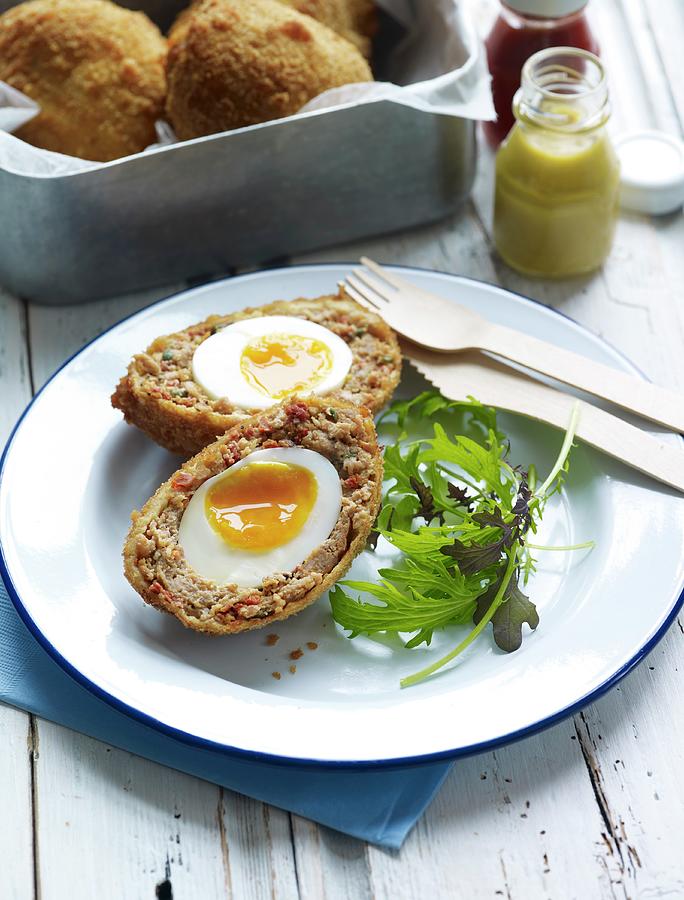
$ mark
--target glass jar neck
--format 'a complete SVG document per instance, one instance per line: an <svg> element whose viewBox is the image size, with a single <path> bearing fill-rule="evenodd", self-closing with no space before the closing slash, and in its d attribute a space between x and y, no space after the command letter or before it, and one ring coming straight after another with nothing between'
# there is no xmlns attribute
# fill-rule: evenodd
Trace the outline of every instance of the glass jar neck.
<svg viewBox="0 0 684 900"><path fill-rule="evenodd" d="M605 125L610 115L610 107L606 73L601 61L593 54L587 51L568 47L553 47L536 53L526 62L522 72L521 86L515 96L513 106L515 117L521 123L535 126L556 132L574 134L593 130Z"/></svg>
<svg viewBox="0 0 684 900"><path fill-rule="evenodd" d="M519 11L507 4L505 0L500 1L500 14L508 23L512 27L518 29L528 29L551 30L561 27L569 26L586 16L586 3L578 9L566 14L558 15L536 14Z"/></svg>

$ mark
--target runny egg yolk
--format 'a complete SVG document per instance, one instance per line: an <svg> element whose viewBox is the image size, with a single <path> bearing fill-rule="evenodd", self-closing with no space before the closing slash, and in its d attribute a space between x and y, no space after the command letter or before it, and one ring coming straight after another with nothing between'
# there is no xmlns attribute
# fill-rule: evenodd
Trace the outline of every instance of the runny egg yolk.
<svg viewBox="0 0 684 900"><path fill-rule="evenodd" d="M242 375L252 387L276 400L280 400L292 393L314 389L331 371L333 360L330 348L321 341L310 337L286 334L274 334L255 338L246 345L241 355L240 368Z"/></svg>
<svg viewBox="0 0 684 900"><path fill-rule="evenodd" d="M231 473L230 471L208 491L205 500L205 509L208 522L226 543L236 548L253 552L265 551L284 545L299 534L307 520L316 501L318 490L317 480L311 471L299 466L278 462L254 462Z"/></svg>

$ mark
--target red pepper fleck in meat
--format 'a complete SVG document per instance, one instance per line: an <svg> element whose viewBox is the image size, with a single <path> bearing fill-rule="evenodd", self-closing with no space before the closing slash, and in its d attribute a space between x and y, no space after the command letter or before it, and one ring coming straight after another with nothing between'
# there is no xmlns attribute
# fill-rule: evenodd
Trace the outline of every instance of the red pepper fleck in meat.
<svg viewBox="0 0 684 900"><path fill-rule="evenodd" d="M232 441L222 450L222 455L225 462L228 466L233 465L240 457L240 451L236 442Z"/></svg>
<svg viewBox="0 0 684 900"><path fill-rule="evenodd" d="M171 484L173 489L178 491L190 489L195 483L195 479L193 475L183 472L179 472L173 478Z"/></svg>
<svg viewBox="0 0 684 900"><path fill-rule="evenodd" d="M344 480L345 487L349 489L354 489L358 488L361 484L361 479L359 475L353 475Z"/></svg>

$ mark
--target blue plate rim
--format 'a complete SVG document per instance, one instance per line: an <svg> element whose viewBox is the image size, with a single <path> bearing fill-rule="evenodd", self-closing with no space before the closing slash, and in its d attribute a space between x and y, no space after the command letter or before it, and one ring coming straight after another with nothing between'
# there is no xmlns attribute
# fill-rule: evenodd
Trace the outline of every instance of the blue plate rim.
<svg viewBox="0 0 684 900"><path fill-rule="evenodd" d="M234 747L190 734L167 724L127 704L105 691L85 676L60 654L36 626L22 602L10 574L0 533L0 575L15 609L31 634L54 661L78 684L119 712L141 723L192 747L225 755L276 766L345 770L376 769L397 769L457 760L499 748L535 735L574 715L591 703L601 698L642 662L663 638L676 619L684 604L684 582L670 613L652 637L642 645L629 661L594 689L555 713L525 727L490 740L451 750L413 756L371 760L333 760L284 756ZM258 277L265 273L309 268L326 269L352 268L358 263L341 261L330 263L308 263L289 266L276 265L240 275L211 280L190 286L153 302L121 319L83 345L63 362L32 397L13 428L0 457L0 487L3 479L6 460L16 436L38 398L59 373L88 348L127 321L184 294L213 285ZM607 347L645 380L650 380L625 354L565 313L520 293L484 280L424 267L387 263L388 268L442 275L448 278L483 285L517 297L530 305L543 307L551 316L559 316Z"/></svg>

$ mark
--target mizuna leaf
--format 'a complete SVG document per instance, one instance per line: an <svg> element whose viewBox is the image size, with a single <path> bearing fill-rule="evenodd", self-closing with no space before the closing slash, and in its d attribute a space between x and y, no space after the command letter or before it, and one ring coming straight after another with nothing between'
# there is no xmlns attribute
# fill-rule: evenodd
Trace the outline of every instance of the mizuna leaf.
<svg viewBox="0 0 684 900"><path fill-rule="evenodd" d="M501 560L503 545L503 539L486 545L479 545L474 543L467 545L456 538L452 544L441 548L443 554L454 559L463 575L472 575L497 563Z"/></svg>
<svg viewBox="0 0 684 900"><path fill-rule="evenodd" d="M453 483L449 483L447 487L448 495L452 499L460 506L464 506L469 512L472 507L472 503L471 498L466 489Z"/></svg>
<svg viewBox="0 0 684 900"><path fill-rule="evenodd" d="M537 629L539 622L539 617L536 607L519 588L517 578L513 578L509 584L504 595L503 601L492 617L493 636L496 644L499 648L508 653L518 650L522 643L522 626L527 623L532 630ZM478 624L492 604L498 590L500 582L496 582L483 594L476 601L476 610L473 616L474 623Z"/></svg>
<svg viewBox="0 0 684 900"><path fill-rule="evenodd" d="M417 496L419 501L419 506L416 514L424 519L428 523L441 514L435 507L434 497L431 489L418 478L414 476L410 476L410 482L411 488Z"/></svg>
<svg viewBox="0 0 684 900"><path fill-rule="evenodd" d="M364 593L373 598L373 603L352 598L338 584L329 595L335 621L350 632L352 638L361 634L372 635L380 632L397 633L421 632L420 642L430 642L433 631L453 622L455 615L454 603L444 598L430 598L411 589L407 592L401 591L386 581L375 583L344 581L344 587ZM472 604L468 601L460 617L465 617L468 608L472 609ZM409 644L416 647L415 637Z"/></svg>
<svg viewBox="0 0 684 900"><path fill-rule="evenodd" d="M408 649L431 641L435 629L475 621L475 625L448 654L401 681L403 686L415 685L460 655L491 623L495 644L508 653L520 648L525 623L533 630L540 624L536 607L520 588L535 569L526 535L537 531L548 497L558 488L567 469L567 459L577 427L577 409L573 413L560 453L546 480L538 487L534 464L513 467L508 461L509 439L497 428L496 413L473 400L456 404L431 391L410 401L395 403L384 417L395 429L385 452L385 477L383 503L369 546L374 546L380 535L398 552L392 565L381 569L375 582L347 581L335 587L329 594L334 618L353 636L381 633L399 634ZM430 427L433 436L409 440L408 433L424 435Z"/></svg>

